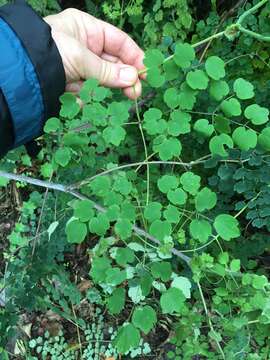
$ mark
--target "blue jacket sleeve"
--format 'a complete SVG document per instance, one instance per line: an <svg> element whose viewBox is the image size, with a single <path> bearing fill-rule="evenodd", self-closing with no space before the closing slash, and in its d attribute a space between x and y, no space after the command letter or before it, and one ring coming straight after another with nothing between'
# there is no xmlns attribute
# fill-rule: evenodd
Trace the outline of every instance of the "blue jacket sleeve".
<svg viewBox="0 0 270 360"><path fill-rule="evenodd" d="M49 117L56 116L59 111L59 96L64 92L65 84L65 75L61 58L56 46L52 38L50 28L23 0L18 0L13 4L0 7L0 123L0 140L5 138L7 141L0 141L0 157L10 149L24 144L41 135L44 123Z"/></svg>

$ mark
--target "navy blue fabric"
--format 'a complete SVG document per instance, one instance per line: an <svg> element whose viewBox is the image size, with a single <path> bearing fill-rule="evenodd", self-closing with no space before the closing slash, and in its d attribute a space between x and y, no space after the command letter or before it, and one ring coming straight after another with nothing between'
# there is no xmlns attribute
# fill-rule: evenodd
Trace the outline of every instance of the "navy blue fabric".
<svg viewBox="0 0 270 360"><path fill-rule="evenodd" d="M34 67L26 51L18 38L14 32L4 20L0 18L0 87L8 105L13 124L14 136L14 147L24 144L41 134L44 121L44 108L39 81Z"/></svg>
<svg viewBox="0 0 270 360"><path fill-rule="evenodd" d="M5 100L5 99L0 88L0 158L6 154L6 152L12 148L14 141L13 137L13 133L12 122L8 107Z"/></svg>

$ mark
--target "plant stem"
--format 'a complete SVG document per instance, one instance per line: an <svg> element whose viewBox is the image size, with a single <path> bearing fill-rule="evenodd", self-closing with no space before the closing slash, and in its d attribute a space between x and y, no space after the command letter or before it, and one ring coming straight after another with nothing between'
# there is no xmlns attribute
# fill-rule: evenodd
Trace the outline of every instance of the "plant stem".
<svg viewBox="0 0 270 360"><path fill-rule="evenodd" d="M147 206L149 202L150 190L150 170L149 165L147 161L148 157L148 153L147 146L144 134L142 127L141 120L138 103L137 99L135 99L135 106L138 123L139 128L141 135L143 143L145 156L145 160L147 163L147 189L146 200L146 204Z"/></svg>
<svg viewBox="0 0 270 360"><path fill-rule="evenodd" d="M206 303L202 289L199 281L196 282L196 283L198 287L200 295L203 305L206 316L208 320L209 326L212 332L215 334L217 332L214 329L212 322L210 318ZM216 338L215 341L222 356L224 360L225 360L225 355L218 340Z"/></svg>
<svg viewBox="0 0 270 360"><path fill-rule="evenodd" d="M257 10L262 6L268 2L270 0L261 0L260 2L248 10L246 11L241 15L236 23L237 24L239 25L242 24L245 18Z"/></svg>
<svg viewBox="0 0 270 360"><path fill-rule="evenodd" d="M215 34L212 35L196 43L190 45L194 48L198 47L204 44L217 38L219 38L226 34L226 31L229 29L227 28L231 28L235 27L235 29L240 31L260 41L263 41L270 42L270 36L265 36L246 29L243 27L241 25L245 18L254 12L269 1L270 0L261 0L260 2L250 9L244 12L239 18L237 22L231 25L224 30ZM171 55L164 59L163 64L172 59L173 59L174 55L173 53L172 55ZM149 69L150 68L146 68L138 72L139 75L146 73Z"/></svg>
<svg viewBox="0 0 270 360"><path fill-rule="evenodd" d="M225 33L225 31L222 31L220 32L210 36L205 39L198 42L194 44L191 44L192 47L195 48L200 46L207 42L217 38L222 37ZM173 53L172 55L171 55L164 59L163 64L167 62L172 59L173 59L174 55ZM149 69L150 68L146 68L138 72L139 75L146 73Z"/></svg>
<svg viewBox="0 0 270 360"><path fill-rule="evenodd" d="M81 200L91 200L86 196L74 190L70 190L69 186L64 185L41 180L21 175L14 174L3 171L0 170L0 177L7 178L5 179L12 180L22 182L34 185L41 187L66 193L71 195ZM144 237L157 245L161 245L160 241L136 225L133 225L132 228L133 232L139 235ZM185 255L180 251L172 247L171 253L180 258L190 267L191 258ZM93 206L98 212L105 213L107 209L98 204L93 201Z"/></svg>
<svg viewBox="0 0 270 360"><path fill-rule="evenodd" d="M270 42L270 36L265 36L258 33L252 31L245 28L240 25L239 24L239 28L238 26L239 31L245 34L258 40L258 41L269 42Z"/></svg>
<svg viewBox="0 0 270 360"><path fill-rule="evenodd" d="M75 189L87 184L97 178L101 176L107 175L115 171L117 171L132 167L152 165L177 165L185 167L186 166L190 167L196 163L194 162L193 164L174 161L142 161L144 162L139 162L122 165L121 165L117 167L106 170L102 172L91 177L85 179L80 182L77 183L69 186L69 189Z"/></svg>

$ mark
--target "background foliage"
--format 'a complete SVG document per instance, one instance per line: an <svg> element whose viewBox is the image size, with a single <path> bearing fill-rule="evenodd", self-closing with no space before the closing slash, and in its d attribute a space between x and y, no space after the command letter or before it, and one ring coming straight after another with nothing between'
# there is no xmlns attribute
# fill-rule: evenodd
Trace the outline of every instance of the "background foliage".
<svg viewBox="0 0 270 360"><path fill-rule="evenodd" d="M62 109L58 118L50 119L45 126L45 134L39 141L43 148L36 159L30 159L21 148L11 152L1 163L1 170L57 183L53 190L39 189L21 181L16 184L24 196L19 217L6 245L2 284L6 305L0 309L0 335L3 348L12 336L20 313L52 310L66 320L86 330L89 319L84 314L74 315L74 307L79 309L84 301L104 309L108 322L113 323L117 332L112 344L119 354L127 354L140 346L142 339L147 339L158 350L157 334L163 329L167 345L166 354L168 359L254 359L268 359L270 354L269 331L270 315L268 271L269 262L270 196L270 159L269 97L266 90L269 85L269 43L243 33L228 32L223 37L201 41L223 30L259 1L242 1L227 8L214 1L202 8L199 1L135 1L102 3L86 1L86 9L129 31L146 49L145 65L148 69L143 98L135 103L125 100L120 93L103 88L93 78L87 81L79 95L84 104L82 110L71 93L61 96ZM270 5L267 1L257 12L246 17L242 26L265 37L270 35ZM56 2L38 2L37 10L43 13L57 10ZM78 287L81 278L91 282L91 287L84 293ZM2 177L0 181L3 188L8 188L7 179Z"/></svg>

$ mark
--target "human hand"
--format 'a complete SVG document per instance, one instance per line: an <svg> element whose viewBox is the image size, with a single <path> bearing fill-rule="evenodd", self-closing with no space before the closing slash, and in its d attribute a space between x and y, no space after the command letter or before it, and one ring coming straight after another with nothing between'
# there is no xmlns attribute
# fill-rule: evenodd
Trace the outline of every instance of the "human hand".
<svg viewBox="0 0 270 360"><path fill-rule="evenodd" d="M52 35L62 58L67 80L67 91L78 92L82 85L82 81L89 78L95 78L104 86L115 88L122 88L125 95L132 99L137 98L141 93L141 85L139 71L144 69L143 61L144 53L132 39L125 33L114 26L76 9L68 9L58 14L48 16L43 19L50 25L52 31Z"/></svg>

